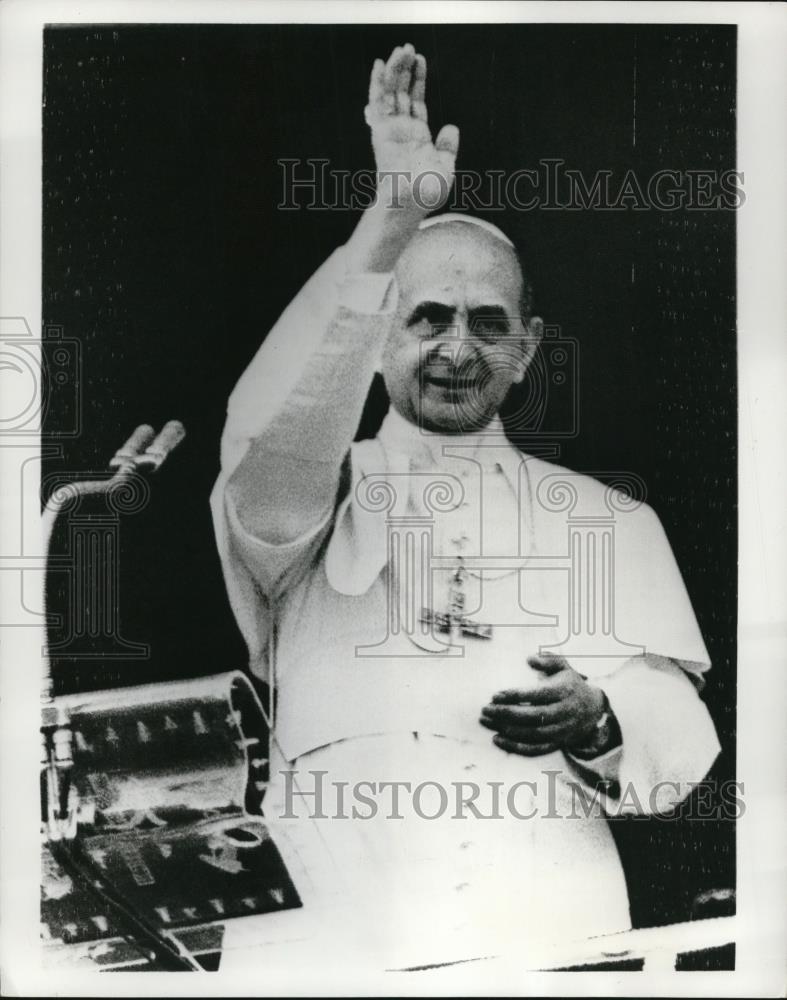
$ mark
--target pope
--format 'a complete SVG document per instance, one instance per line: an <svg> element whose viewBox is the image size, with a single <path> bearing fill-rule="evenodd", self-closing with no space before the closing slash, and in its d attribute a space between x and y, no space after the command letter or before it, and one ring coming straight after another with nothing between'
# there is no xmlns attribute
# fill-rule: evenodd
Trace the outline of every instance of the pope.
<svg viewBox="0 0 787 1000"><path fill-rule="evenodd" d="M543 336L526 273L511 240L497 227L468 215L438 214L450 194L459 143L458 128L447 124L433 137L426 115L426 59L407 44L373 65L366 111L378 176L377 194L347 242L312 276L269 333L231 395L212 507L228 595L249 650L250 671L275 689L268 812L281 808L284 773L302 780L302 820L309 823L316 774L329 775L333 789L384 784L443 787L460 781L519 788L531 801L499 824L471 816L431 823L412 813L406 819L323 823L319 832L362 912L389 915L379 927L381 948L462 958L500 946L502 929L519 945L626 928L630 925L625 881L605 816L619 811L668 812L706 775L720 747L700 691L710 662L669 544L654 512L599 482L513 448L498 414L512 387L523 382ZM353 441L374 372L381 371L390 399L390 410L374 439ZM577 789L601 802L601 812L576 815ZM557 504L556 483L572 502Z"/></svg>

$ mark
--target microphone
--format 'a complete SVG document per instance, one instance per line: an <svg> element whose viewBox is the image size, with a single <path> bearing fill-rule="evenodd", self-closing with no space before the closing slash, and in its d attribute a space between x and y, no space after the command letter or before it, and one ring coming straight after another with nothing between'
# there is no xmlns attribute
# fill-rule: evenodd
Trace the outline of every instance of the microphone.
<svg viewBox="0 0 787 1000"><path fill-rule="evenodd" d="M154 439L155 433L153 427L147 424L142 424L135 429L129 438L117 451L108 464L112 468L128 466L133 466L136 460Z"/></svg>
<svg viewBox="0 0 787 1000"><path fill-rule="evenodd" d="M186 434L183 424L177 420L169 420L157 435L151 425L143 424L138 426L109 462L110 468L116 468L119 472L144 471L154 472L159 469L167 457L184 438Z"/></svg>
<svg viewBox="0 0 787 1000"><path fill-rule="evenodd" d="M177 420L170 420L164 426L158 435L148 447L144 453L137 461L137 465L150 466L152 471L157 471L161 466L167 457L184 438L186 434L183 424Z"/></svg>

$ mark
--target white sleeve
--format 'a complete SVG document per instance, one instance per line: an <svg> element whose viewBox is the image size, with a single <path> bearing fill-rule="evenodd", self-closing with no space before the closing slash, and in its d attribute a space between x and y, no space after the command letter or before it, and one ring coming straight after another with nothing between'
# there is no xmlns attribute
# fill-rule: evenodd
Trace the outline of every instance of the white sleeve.
<svg viewBox="0 0 787 1000"><path fill-rule="evenodd" d="M230 602L250 651L252 664L261 662L270 629L271 605L312 561L331 525L344 461L350 447L393 312L397 291L391 275L347 275L341 250L336 252L316 273L286 309L240 379L229 400L227 421L222 441L222 468L211 498L214 527ZM303 531L284 539L266 533L268 527L291 515L294 523L304 523L303 511L309 519Z"/></svg>
<svg viewBox="0 0 787 1000"><path fill-rule="evenodd" d="M699 695L711 663L682 576L659 518L645 503L636 509L619 513L615 518L614 611L614 637L634 647L630 658L576 657L571 664L605 692L621 731L623 745L596 759L578 760L567 758L581 776L585 772L617 786L620 794L606 800L609 813L635 812L644 814L668 812L689 795L695 782L703 781L721 748L707 707Z"/></svg>
<svg viewBox="0 0 787 1000"><path fill-rule="evenodd" d="M230 396L222 442L222 470L229 478L254 442L264 437L273 453L321 454L319 438L328 439L334 422L327 428L314 417L342 417L342 426L352 424L351 441L396 303L396 287L391 274L347 274L341 247L318 269L282 314L247 367ZM313 433L297 434L287 421L291 418ZM344 401L337 414L330 411L339 394ZM358 410L354 425L350 410Z"/></svg>
<svg viewBox="0 0 787 1000"><path fill-rule="evenodd" d="M708 773L721 748L710 714L688 672L676 662L667 658L648 654L629 659L617 672L595 682L604 690L621 731L622 744L592 760L579 760L567 755L579 776L589 785L601 783L609 788L603 801L608 814L660 814L674 809Z"/></svg>

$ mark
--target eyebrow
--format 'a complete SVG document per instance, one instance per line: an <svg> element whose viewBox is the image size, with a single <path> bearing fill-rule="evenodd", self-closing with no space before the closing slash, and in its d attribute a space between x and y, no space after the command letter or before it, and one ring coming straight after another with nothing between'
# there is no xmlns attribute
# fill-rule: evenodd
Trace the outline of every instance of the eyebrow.
<svg viewBox="0 0 787 1000"><path fill-rule="evenodd" d="M469 319L472 325L473 321L478 320L501 320L508 324L510 320L508 313L502 306L496 305L483 305L469 309Z"/></svg>
<svg viewBox="0 0 787 1000"><path fill-rule="evenodd" d="M446 304L427 300L418 304L410 315L407 322L407 326L413 326L425 319L431 325L448 325L452 323L455 315L455 308Z"/></svg>
<svg viewBox="0 0 787 1000"><path fill-rule="evenodd" d="M407 326L413 326L424 320L433 325L449 325L453 322L456 311L454 307L438 302L428 300L418 304L408 318ZM504 306L496 305L481 305L471 308L467 314L471 324L477 320L501 320L509 324L510 318Z"/></svg>

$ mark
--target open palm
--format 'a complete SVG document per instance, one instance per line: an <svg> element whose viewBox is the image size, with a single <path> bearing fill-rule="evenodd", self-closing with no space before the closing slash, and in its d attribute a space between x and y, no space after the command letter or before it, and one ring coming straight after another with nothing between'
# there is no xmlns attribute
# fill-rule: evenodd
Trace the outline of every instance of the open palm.
<svg viewBox="0 0 787 1000"><path fill-rule="evenodd" d="M426 78L426 59L409 44L394 49L386 64L381 58L375 61L371 74L368 104L364 112L372 133L372 142L378 175L392 177L397 203L407 207L414 206L421 210L433 211L446 202L452 185L460 132L454 125L447 125L442 128L433 143L428 123L425 100Z"/></svg>

